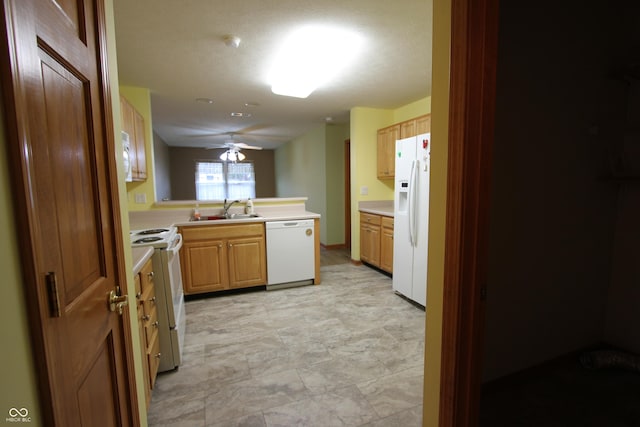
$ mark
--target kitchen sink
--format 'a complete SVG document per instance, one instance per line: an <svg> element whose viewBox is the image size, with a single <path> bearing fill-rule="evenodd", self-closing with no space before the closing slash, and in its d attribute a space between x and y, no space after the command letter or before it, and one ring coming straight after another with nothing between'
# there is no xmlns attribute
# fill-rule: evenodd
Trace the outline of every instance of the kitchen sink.
<svg viewBox="0 0 640 427"><path fill-rule="evenodd" d="M262 216L258 214L235 213L227 216L221 215L207 216L203 216L198 220L191 219L193 221L219 220L232 220L245 219L262 218Z"/></svg>
<svg viewBox="0 0 640 427"><path fill-rule="evenodd" d="M242 213L235 213L230 215L229 219L240 219L257 218L261 218L261 216L257 214L253 213L252 214Z"/></svg>

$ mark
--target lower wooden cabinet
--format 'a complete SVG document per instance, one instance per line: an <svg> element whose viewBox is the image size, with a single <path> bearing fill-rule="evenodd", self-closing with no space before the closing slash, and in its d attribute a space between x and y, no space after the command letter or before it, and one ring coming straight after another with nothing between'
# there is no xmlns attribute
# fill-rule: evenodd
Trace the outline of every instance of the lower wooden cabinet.
<svg viewBox="0 0 640 427"><path fill-rule="evenodd" d="M384 216L361 212L360 215L360 257L362 261L388 272L392 274L393 264L393 218Z"/></svg>
<svg viewBox="0 0 640 427"><path fill-rule="evenodd" d="M266 266L265 232L263 223L250 223L248 224L211 225L181 227L180 232L183 237L183 248L181 252L181 264L183 276L183 284L185 295L211 292L230 289L265 285L267 281Z"/></svg>
<svg viewBox="0 0 640 427"><path fill-rule="evenodd" d="M380 251L380 263L379 267L383 270L392 273L393 271L393 250L394 244L393 240L394 236L394 218L383 216L381 219Z"/></svg>
<svg viewBox="0 0 640 427"><path fill-rule="evenodd" d="M143 373L144 377L146 403L148 408L151 398L151 391L154 387L159 365L160 356L159 347L158 320L156 303L155 288L153 281L154 273L152 267L152 261L150 258L144 265L138 274L134 278L136 294L138 320L140 340L142 352Z"/></svg>

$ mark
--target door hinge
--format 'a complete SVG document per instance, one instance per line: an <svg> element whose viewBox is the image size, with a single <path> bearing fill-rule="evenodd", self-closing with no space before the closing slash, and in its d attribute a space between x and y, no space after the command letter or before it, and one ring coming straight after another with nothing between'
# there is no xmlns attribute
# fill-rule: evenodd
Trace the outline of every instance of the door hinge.
<svg viewBox="0 0 640 427"><path fill-rule="evenodd" d="M46 281L50 312L52 317L61 317L61 313L59 295L58 289L57 278L55 272L50 272L46 274Z"/></svg>

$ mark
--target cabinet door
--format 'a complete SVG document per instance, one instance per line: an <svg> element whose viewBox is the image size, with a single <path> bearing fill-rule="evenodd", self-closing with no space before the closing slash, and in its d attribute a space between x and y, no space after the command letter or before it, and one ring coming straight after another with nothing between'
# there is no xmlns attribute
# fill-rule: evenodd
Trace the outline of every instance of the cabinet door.
<svg viewBox="0 0 640 427"><path fill-rule="evenodd" d="M418 135L430 132L431 119L431 115L424 115L426 116L421 116L416 119L416 135Z"/></svg>
<svg viewBox="0 0 640 427"><path fill-rule="evenodd" d="M380 246L380 268L385 271L392 273L393 271L393 228L384 227L381 229Z"/></svg>
<svg viewBox="0 0 640 427"><path fill-rule="evenodd" d="M361 260L375 266L380 266L380 227L378 226L365 225L361 227Z"/></svg>
<svg viewBox="0 0 640 427"><path fill-rule="evenodd" d="M377 161L377 177L380 179L387 179L395 177L395 143L397 139L400 139L400 125L395 125L390 127L378 130Z"/></svg>
<svg viewBox="0 0 640 427"><path fill-rule="evenodd" d="M146 159L145 145L144 120L141 114L133 108L134 132L135 136L134 141L134 145L132 149L135 153L135 158L132 164L132 175L134 180L146 180L147 176Z"/></svg>
<svg viewBox="0 0 640 427"><path fill-rule="evenodd" d="M251 237L247 238L229 239L228 244L229 271L230 283L230 288L238 288L252 286L262 285L266 284L265 241L264 237Z"/></svg>
<svg viewBox="0 0 640 427"><path fill-rule="evenodd" d="M223 240L196 243L185 243L181 253L182 259L184 293L189 294L202 293L220 290L228 289L228 275L226 245Z"/></svg>
<svg viewBox="0 0 640 427"><path fill-rule="evenodd" d="M415 136L417 135L416 126L416 120L414 119L401 123L400 133L400 137L401 139L410 137Z"/></svg>

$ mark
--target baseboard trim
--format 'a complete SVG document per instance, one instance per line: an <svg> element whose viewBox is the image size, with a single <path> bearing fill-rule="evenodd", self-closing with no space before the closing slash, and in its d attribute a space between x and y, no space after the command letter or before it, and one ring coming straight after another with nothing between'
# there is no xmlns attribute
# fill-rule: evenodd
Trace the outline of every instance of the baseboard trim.
<svg viewBox="0 0 640 427"><path fill-rule="evenodd" d="M345 244L340 244L326 245L321 243L320 246L325 249L328 250L343 249L347 248Z"/></svg>

